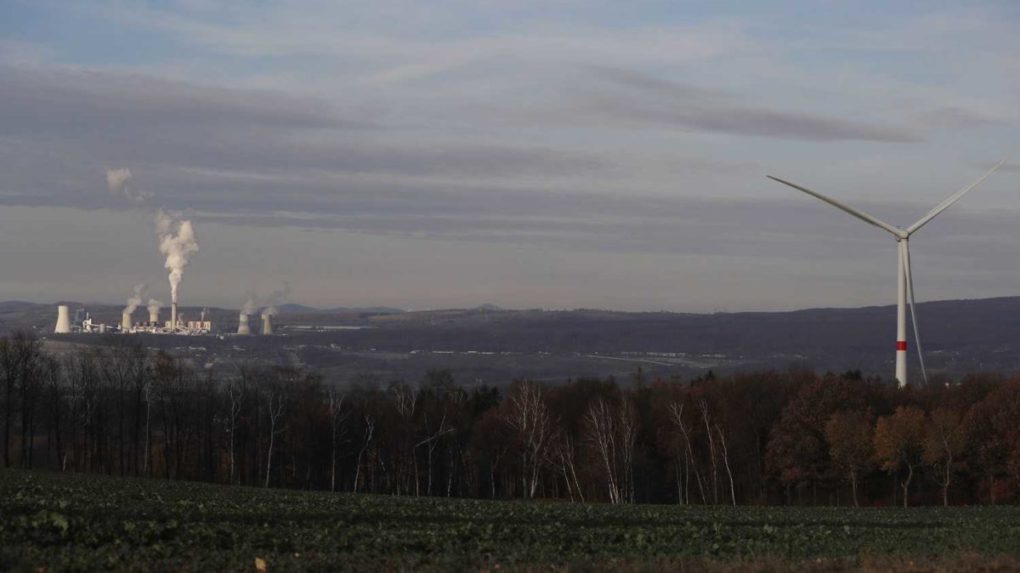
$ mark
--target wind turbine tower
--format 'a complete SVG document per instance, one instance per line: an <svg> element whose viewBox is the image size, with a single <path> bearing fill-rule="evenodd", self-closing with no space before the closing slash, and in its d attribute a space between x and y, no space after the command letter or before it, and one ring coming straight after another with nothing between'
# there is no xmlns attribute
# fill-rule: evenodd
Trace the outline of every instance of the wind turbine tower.
<svg viewBox="0 0 1020 573"><path fill-rule="evenodd" d="M907 353L906 330L906 306L909 300L911 318L922 376L927 384L927 379L918 327L909 250L909 240L913 234L977 186L1009 160L1012 155L997 164L975 181L947 198L933 208L919 220L906 228L891 225L873 216L812 190L771 175L768 178L803 192L831 205L891 234L897 243L897 327L895 353L895 377L900 387L906 386L908 379L906 357Z"/></svg>

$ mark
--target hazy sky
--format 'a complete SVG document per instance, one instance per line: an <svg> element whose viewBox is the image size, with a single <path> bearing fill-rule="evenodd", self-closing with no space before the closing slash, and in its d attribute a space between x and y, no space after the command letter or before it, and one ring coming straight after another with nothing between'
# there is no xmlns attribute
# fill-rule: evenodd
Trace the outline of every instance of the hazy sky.
<svg viewBox="0 0 1020 573"><path fill-rule="evenodd" d="M223 0L49 2L4 0L0 13L0 299L122 301L140 281L167 299L167 280L152 223L155 207L179 211L194 222L199 245L181 284L182 304L238 306L249 288L264 294L289 281L293 301L322 305L388 305L410 308L469 306L487 302L509 307L602 307L637 310L728 311L894 303L895 243L883 233L763 176L773 173L833 195L898 225L907 225L1020 145L1020 2L741 1L737 2L519 0L322 2ZM918 297L927 299L1020 295L1020 165L1018 159L915 236L912 246ZM119 194L108 190L107 170L130 169L131 177ZM146 203L125 197L152 194Z"/></svg>

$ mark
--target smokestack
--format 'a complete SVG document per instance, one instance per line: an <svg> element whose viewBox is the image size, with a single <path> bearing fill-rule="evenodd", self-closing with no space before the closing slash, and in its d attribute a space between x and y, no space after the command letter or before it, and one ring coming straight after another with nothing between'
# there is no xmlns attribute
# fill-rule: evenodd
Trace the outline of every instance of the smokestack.
<svg viewBox="0 0 1020 573"><path fill-rule="evenodd" d="M71 332L70 324L69 307L66 305L58 305L58 317L54 332L62 334Z"/></svg>
<svg viewBox="0 0 1020 573"><path fill-rule="evenodd" d="M122 314L122 319L121 328L123 332L128 332L132 326L131 313L124 311Z"/></svg>
<svg viewBox="0 0 1020 573"><path fill-rule="evenodd" d="M242 313L239 316L239 324L237 332L238 335L250 335L251 333L249 323L249 315Z"/></svg>
<svg viewBox="0 0 1020 573"><path fill-rule="evenodd" d="M171 315L171 327L176 328L177 324L176 307L178 299L178 290L183 276L183 272L189 261L190 256L198 251L198 245L191 222L187 220L180 221L161 209L156 214L156 232L160 242L159 248L166 258L164 267L169 271L172 304Z"/></svg>
<svg viewBox="0 0 1020 573"><path fill-rule="evenodd" d="M262 333L264 335L271 335L274 333L272 332L271 315L269 314L263 314L262 317L263 324Z"/></svg>

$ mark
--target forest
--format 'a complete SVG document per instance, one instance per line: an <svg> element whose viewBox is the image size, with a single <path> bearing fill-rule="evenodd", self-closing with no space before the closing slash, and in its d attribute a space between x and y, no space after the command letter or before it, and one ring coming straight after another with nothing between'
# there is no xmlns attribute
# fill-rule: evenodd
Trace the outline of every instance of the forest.
<svg viewBox="0 0 1020 573"><path fill-rule="evenodd" d="M3 466L196 481L259 487L492 499L554 499L575 502L723 505L852 505L856 506L1002 504L1020 501L1020 377L980 374L899 389L894 382L862 376L860 372L818 374L808 371L773 371L679 379L648 378L640 369L627 379L573 379L555 385L519 379L502 387L459 384L450 370L432 370L420 381L377 381L340 387L307 370L239 364L229 374L192 366L178 358L124 341L52 355L31 335L16 333L0 340L0 406Z"/></svg>

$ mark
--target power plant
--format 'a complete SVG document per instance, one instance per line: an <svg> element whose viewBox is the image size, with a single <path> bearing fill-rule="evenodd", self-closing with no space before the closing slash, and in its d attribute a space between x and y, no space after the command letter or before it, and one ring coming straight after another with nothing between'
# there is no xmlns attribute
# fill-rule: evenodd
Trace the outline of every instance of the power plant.
<svg viewBox="0 0 1020 573"><path fill-rule="evenodd" d="M238 327L237 334L238 335L246 336L251 334L249 323L249 315L243 312L239 316L239 323Z"/></svg>
<svg viewBox="0 0 1020 573"><path fill-rule="evenodd" d="M71 333L71 323L69 313L69 307L66 305L58 305L58 317L54 332L58 334L64 334Z"/></svg>
<svg viewBox="0 0 1020 573"><path fill-rule="evenodd" d="M179 293L184 273L192 256L200 250L192 222L182 217L182 213L159 208L154 211L155 232L160 253L164 256L164 267L167 271L170 290L170 305L169 320L162 321L159 314L165 303L151 297L145 304L147 287L144 283L134 285L133 291L121 313L119 323L107 324L97 322L85 308L79 308L72 319L69 306L64 304L58 306L58 315L54 330L54 334L109 333L117 332L127 334L140 333L186 335L204 335L213 333L214 325L207 315L207 308L201 311L199 320L188 320L179 307ZM152 194L132 193L125 185L133 177L129 169L107 169L107 185L111 191L121 194L134 201L144 202L152 198ZM290 286L285 285L284 289L271 295L263 315L262 333L266 335L272 334L272 326L269 317L276 312L275 304L286 296ZM237 335L251 335L249 318L255 311L254 295L249 295L240 313ZM134 320L134 313L144 304L148 312L148 319L139 323Z"/></svg>
<svg viewBox="0 0 1020 573"><path fill-rule="evenodd" d="M171 313L168 320L161 320L160 314L161 302L151 298L147 307L147 321L134 321L134 314L141 304L131 304L141 299L133 297L126 308L122 311L119 324L107 324L98 322L85 307L78 308L72 317L69 305L63 304L57 306L57 318L54 330L54 334L104 334L108 333L139 334L143 333L192 336L197 335L208 335L216 333L214 324L206 308L200 311L198 320L190 320L185 312L180 311L176 304L171 304ZM262 312L260 334L265 335L273 335L272 315L276 313L276 309L272 307ZM251 316L243 311L240 313L236 335L245 336L253 334L251 326Z"/></svg>
<svg viewBox="0 0 1020 573"><path fill-rule="evenodd" d="M86 308L78 308L73 319L71 319L69 305L59 305L57 320L54 330L55 334L101 334L118 332L125 334L147 333L151 334L206 335L213 333L213 322L208 319L206 311L202 310L199 320L186 320L182 312L162 324L159 319L159 308L151 305L148 310L148 321L134 322L131 313L126 310L122 312L120 324L115 326L97 322Z"/></svg>

